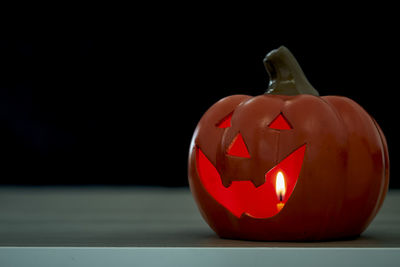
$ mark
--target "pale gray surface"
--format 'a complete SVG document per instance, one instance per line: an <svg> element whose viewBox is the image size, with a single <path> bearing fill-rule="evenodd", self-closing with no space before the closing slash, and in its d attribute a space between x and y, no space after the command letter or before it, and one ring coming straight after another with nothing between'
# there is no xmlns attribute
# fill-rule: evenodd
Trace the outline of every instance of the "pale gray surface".
<svg viewBox="0 0 400 267"><path fill-rule="evenodd" d="M50 247L58 246L67 247L141 247L145 248L160 247L340 247L400 248L400 191L390 190L383 207L377 217L363 235L357 239L345 241L302 243L257 242L219 239L202 219L197 209L188 189L137 188L95 187L1 187L0 192L0 246L35 247L39 246Z"/></svg>
<svg viewBox="0 0 400 267"><path fill-rule="evenodd" d="M361 266L365 267L376 266L382 267L387 266L399 266L400 249L396 248L266 248L176 248L100 248L5 248L0 248L0 266L9 267L30 267L34 266L49 267L59 266L68 267L87 267L91 266L100 267L162 266L175 267L211 267L215 266L220 267L224 266L231 267L263 266L282 267L298 267L302 266L309 267L330 267Z"/></svg>

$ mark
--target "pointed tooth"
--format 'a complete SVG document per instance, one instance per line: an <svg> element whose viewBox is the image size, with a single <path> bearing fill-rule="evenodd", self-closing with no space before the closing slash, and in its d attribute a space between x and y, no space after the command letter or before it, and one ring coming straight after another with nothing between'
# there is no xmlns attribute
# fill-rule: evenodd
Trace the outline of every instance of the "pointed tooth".
<svg viewBox="0 0 400 267"><path fill-rule="evenodd" d="M265 178L264 180L260 182L258 181L251 180L251 181L256 188L264 184L265 182Z"/></svg>
<svg viewBox="0 0 400 267"><path fill-rule="evenodd" d="M256 181L252 180L250 180L254 186L255 187L257 188L259 185L257 185Z"/></svg>
<svg viewBox="0 0 400 267"><path fill-rule="evenodd" d="M222 183L225 188L227 188L231 186L232 182L233 181L228 180L230 181L223 180Z"/></svg>

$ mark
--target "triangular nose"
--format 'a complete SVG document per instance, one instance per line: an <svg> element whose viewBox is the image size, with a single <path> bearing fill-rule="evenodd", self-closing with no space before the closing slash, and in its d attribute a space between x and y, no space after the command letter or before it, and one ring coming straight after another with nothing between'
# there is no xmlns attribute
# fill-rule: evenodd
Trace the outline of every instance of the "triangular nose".
<svg viewBox="0 0 400 267"><path fill-rule="evenodd" d="M239 132L236 137L233 140L229 147L228 146L227 154L233 156L241 157L250 158L250 156L245 143L241 134Z"/></svg>
<svg viewBox="0 0 400 267"><path fill-rule="evenodd" d="M269 125L268 127L271 128L281 130L288 130L292 129L291 125L289 123L285 117L284 117L282 113L280 113Z"/></svg>

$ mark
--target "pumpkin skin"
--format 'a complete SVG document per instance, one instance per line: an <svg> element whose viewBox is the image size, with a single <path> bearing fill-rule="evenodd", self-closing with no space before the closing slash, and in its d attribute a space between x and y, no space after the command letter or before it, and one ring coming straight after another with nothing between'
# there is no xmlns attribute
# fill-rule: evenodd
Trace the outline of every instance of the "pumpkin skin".
<svg viewBox="0 0 400 267"><path fill-rule="evenodd" d="M202 215L211 228L222 238L273 241L313 241L346 238L358 236L365 230L377 213L383 202L388 188L389 178L389 159L386 141L383 133L374 119L360 106L349 98L336 96L318 96L303 94L289 96L266 94L258 96L235 95L224 98L213 105L202 117L195 130L190 147L189 156L189 182L192 193ZM268 182L265 174L301 146L306 146L298 176L294 188L282 209L271 216L254 216L243 209L236 215L202 182L201 171L198 166L200 153L208 159L221 179L220 185L227 189L238 181L251 181L254 185L254 190ZM251 157L234 157L226 154L238 132L240 133ZM285 130L273 129L268 126L279 114L283 115L292 128ZM230 127L221 128L216 125L229 114L231 114ZM256 203L253 205L270 205L267 203Z"/></svg>

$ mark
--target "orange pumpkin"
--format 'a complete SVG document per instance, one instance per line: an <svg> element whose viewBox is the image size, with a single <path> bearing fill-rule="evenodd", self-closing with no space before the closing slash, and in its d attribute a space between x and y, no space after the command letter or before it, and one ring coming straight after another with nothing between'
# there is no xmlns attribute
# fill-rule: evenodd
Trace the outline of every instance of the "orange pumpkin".
<svg viewBox="0 0 400 267"><path fill-rule="evenodd" d="M270 77L270 85L267 93L259 96L235 95L226 97L215 104L205 113L198 124L192 139L189 156L189 181L191 190L203 217L213 230L221 237L228 238L273 241L323 240L353 237L363 232L377 213L382 204L387 191L389 178L389 158L385 137L375 120L357 103L345 97L333 96L320 96L307 80L294 57L287 48L281 47L267 54L265 64Z"/></svg>

